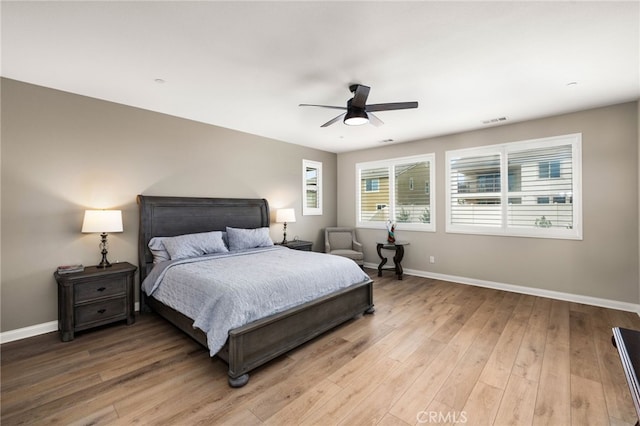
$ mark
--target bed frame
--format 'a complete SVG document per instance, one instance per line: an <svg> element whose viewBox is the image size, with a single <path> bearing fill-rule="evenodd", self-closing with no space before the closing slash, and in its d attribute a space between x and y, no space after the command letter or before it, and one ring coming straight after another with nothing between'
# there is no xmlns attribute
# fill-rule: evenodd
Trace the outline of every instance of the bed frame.
<svg viewBox="0 0 640 426"><path fill-rule="evenodd" d="M373 313L373 282L369 280L290 309L267 317L230 331L227 343L216 355L228 363L228 381L231 387L243 387L249 380L248 372L348 320L363 313ZM137 200L140 212L139 238L138 245L140 284L153 267L153 258L148 246L150 239L156 236L171 236L208 231L225 230L226 226L242 228L255 228L269 226L270 219L268 202L264 199L165 197L138 195ZM175 325L202 345L207 347L206 333L193 328L193 320L147 295L140 289L140 313L152 310Z"/></svg>

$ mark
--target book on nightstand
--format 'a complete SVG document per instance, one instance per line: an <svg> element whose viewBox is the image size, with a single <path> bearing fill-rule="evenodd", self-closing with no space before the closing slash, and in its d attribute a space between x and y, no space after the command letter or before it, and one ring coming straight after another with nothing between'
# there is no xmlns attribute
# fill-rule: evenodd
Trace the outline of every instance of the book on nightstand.
<svg viewBox="0 0 640 426"><path fill-rule="evenodd" d="M74 265L66 265L58 266L57 270L58 274L66 274L85 271L84 270L84 266L81 264L78 264Z"/></svg>

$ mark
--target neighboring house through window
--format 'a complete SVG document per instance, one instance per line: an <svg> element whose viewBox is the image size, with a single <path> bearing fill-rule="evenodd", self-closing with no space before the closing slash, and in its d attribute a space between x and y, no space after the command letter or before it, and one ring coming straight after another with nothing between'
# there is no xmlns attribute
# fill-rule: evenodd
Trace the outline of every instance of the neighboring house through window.
<svg viewBox="0 0 640 426"><path fill-rule="evenodd" d="M431 190L435 174L434 154L424 155L356 164L357 184L357 227L384 228L389 220L397 223L399 229L431 231L435 230L434 212L435 213L434 196ZM425 188L424 192L415 190L417 184Z"/></svg>
<svg viewBox="0 0 640 426"><path fill-rule="evenodd" d="M365 180L365 192L378 192L380 183L379 178L369 178Z"/></svg>

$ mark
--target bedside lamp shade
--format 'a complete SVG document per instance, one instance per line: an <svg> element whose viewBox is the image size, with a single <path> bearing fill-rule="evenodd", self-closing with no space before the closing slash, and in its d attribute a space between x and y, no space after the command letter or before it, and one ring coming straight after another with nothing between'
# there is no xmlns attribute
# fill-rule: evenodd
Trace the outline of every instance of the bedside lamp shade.
<svg viewBox="0 0 640 426"><path fill-rule="evenodd" d="M98 266L104 268L112 266L107 259L108 248L107 237L107 232L123 232L122 214L120 210L86 210L85 213L81 233L101 233L101 242L99 246L101 249L102 259Z"/></svg>
<svg viewBox="0 0 640 426"><path fill-rule="evenodd" d="M120 210L86 210L82 227L82 233L92 233L115 232L123 232L122 214Z"/></svg>
<svg viewBox="0 0 640 426"><path fill-rule="evenodd" d="M288 209L278 209L276 212L276 222L281 223L288 223L286 222L292 223L296 222L295 213L294 209L290 208L286 208Z"/></svg>
<svg viewBox="0 0 640 426"><path fill-rule="evenodd" d="M276 222L283 223L284 230L283 233L283 240L281 244L287 244L288 242L286 238L286 234L287 222L294 222L296 221L294 209L290 208L284 209L278 209L276 212Z"/></svg>

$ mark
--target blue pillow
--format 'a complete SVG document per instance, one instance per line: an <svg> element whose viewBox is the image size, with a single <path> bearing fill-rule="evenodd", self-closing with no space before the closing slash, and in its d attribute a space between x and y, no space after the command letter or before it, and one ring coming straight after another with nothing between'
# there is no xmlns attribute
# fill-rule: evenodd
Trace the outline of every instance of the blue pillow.
<svg viewBox="0 0 640 426"><path fill-rule="evenodd" d="M270 237L268 227L249 229L235 228L227 227L226 229L228 242L230 251L234 251L260 247L266 247L274 245Z"/></svg>
<svg viewBox="0 0 640 426"><path fill-rule="evenodd" d="M148 246L153 256L153 263L156 264L161 262L170 260L171 258L164 245L163 240L169 237L153 237L149 242Z"/></svg>
<svg viewBox="0 0 640 426"><path fill-rule="evenodd" d="M204 233L188 234L172 237L166 237L161 240L163 244L170 256L171 260L174 260L205 255L214 253L229 252L223 240L223 236L221 231L213 231Z"/></svg>

